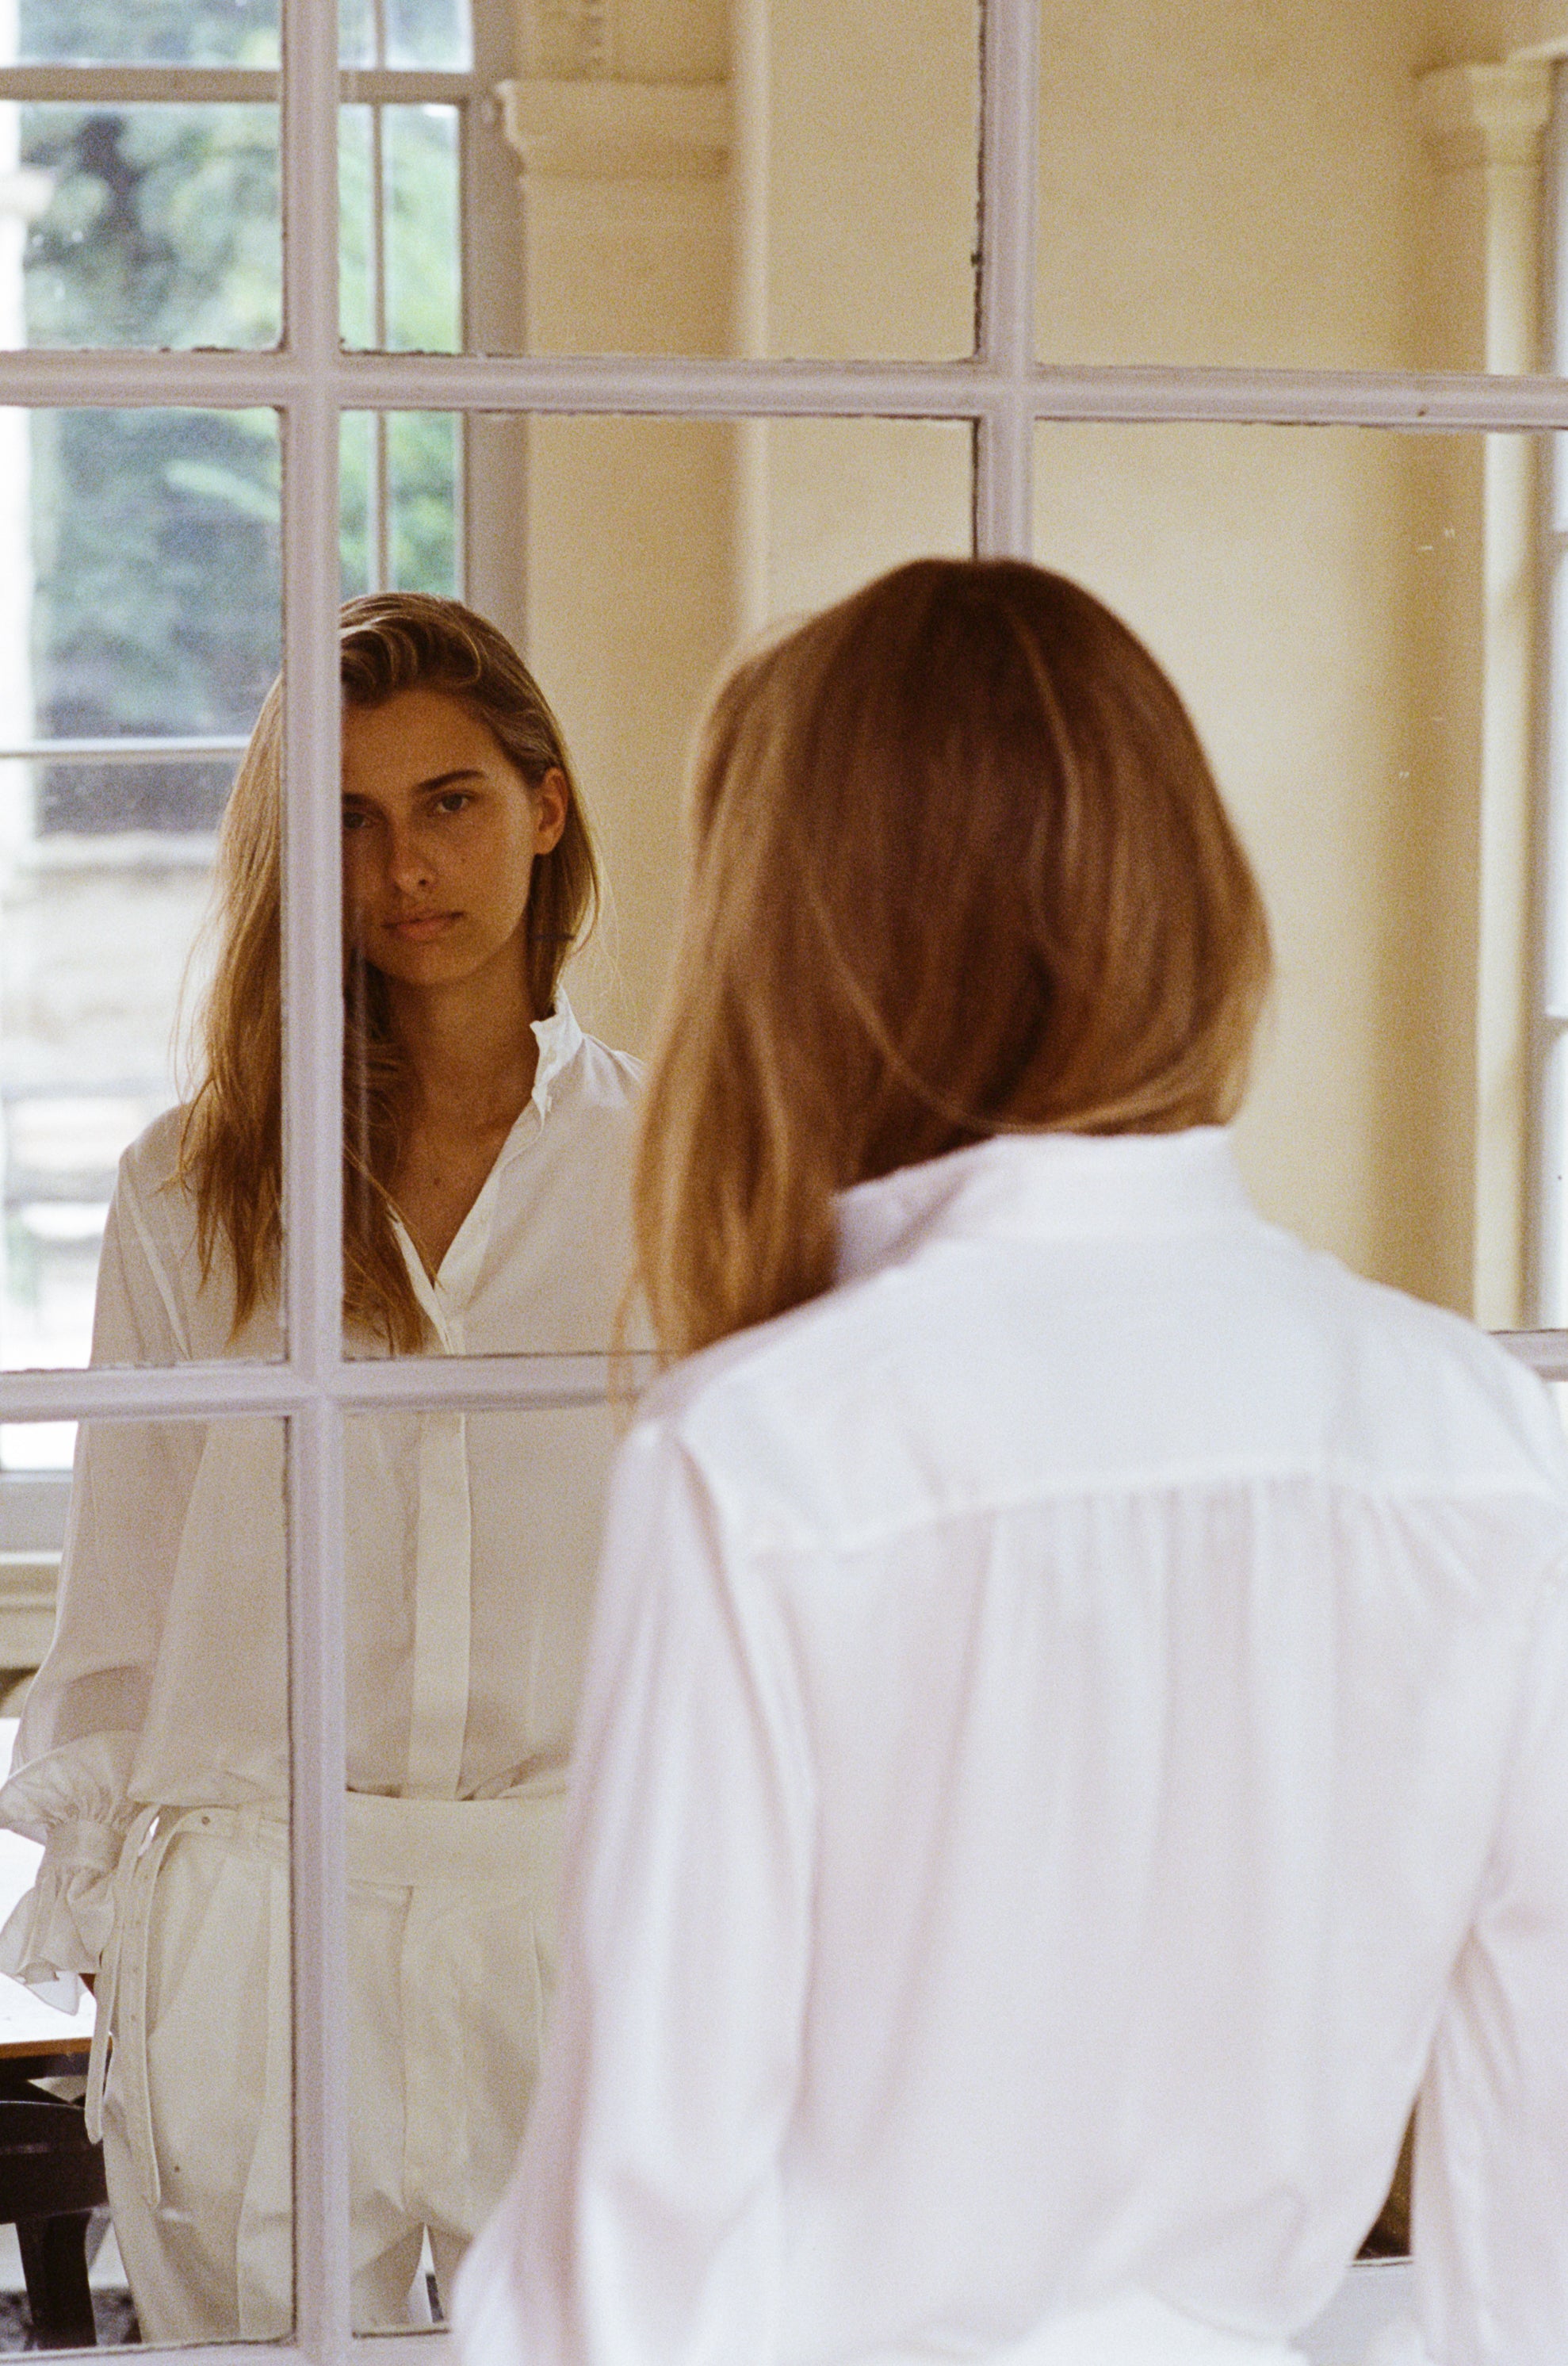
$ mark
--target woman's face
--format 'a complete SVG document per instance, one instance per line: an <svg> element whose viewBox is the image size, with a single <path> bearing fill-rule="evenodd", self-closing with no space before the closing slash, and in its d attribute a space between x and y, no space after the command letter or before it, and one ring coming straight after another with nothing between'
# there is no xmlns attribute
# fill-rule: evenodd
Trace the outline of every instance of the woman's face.
<svg viewBox="0 0 1568 2366"><path fill-rule="evenodd" d="M446 693L415 686L372 708L345 706L342 723L343 884L346 935L365 960L389 978L413 987L442 987L482 976L487 967L512 986L534 859L556 845L566 823L568 792L565 774L553 769L532 792L486 726Z"/></svg>

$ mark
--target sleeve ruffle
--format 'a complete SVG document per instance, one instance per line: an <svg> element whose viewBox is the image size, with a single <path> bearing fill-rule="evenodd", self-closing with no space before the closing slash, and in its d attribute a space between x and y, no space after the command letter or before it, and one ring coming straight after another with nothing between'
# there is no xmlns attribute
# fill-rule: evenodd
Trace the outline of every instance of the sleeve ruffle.
<svg viewBox="0 0 1568 2366"><path fill-rule="evenodd" d="M124 1793L124 1774L136 1737L108 1734L47 1754L15 1775L0 1792L0 1823L44 1844L44 1853L32 1887L20 1899L0 1932L0 1970L36 1985L96 1969L113 1925L112 1881L133 1810Z"/></svg>

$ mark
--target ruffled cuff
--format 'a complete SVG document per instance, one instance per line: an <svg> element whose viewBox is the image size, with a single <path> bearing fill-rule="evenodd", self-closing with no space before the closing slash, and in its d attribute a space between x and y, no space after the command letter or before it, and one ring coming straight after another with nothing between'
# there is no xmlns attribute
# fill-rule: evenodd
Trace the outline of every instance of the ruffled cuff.
<svg viewBox="0 0 1568 2366"><path fill-rule="evenodd" d="M120 1826L78 1820L50 1829L33 1887L23 1896L0 1932L0 1970L38 1988L96 1969L112 1928L112 1881L125 1836Z"/></svg>

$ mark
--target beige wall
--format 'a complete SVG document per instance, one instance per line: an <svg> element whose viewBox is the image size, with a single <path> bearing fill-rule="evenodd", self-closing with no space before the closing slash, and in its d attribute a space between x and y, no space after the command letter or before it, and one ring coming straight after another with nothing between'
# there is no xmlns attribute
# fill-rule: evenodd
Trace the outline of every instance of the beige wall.
<svg viewBox="0 0 1568 2366"><path fill-rule="evenodd" d="M1449 63L1502 60L1523 55L1562 54L1568 50L1568 8L1563 0L1460 0L1460 4L1435 7L1431 33L1435 62Z"/></svg>
<svg viewBox="0 0 1568 2366"><path fill-rule="evenodd" d="M1367 1271L1503 1322L1519 1317L1522 1076L1517 1059L1525 915L1520 830L1527 828L1532 590L1520 448L1333 430L1053 428L1039 436L1038 556L1082 576L1144 631L1188 695L1266 884L1279 941L1279 992L1241 1139L1249 1173L1268 1209ZM1157 12L1143 0L1045 0L1039 317L1043 350L1059 359L1369 367L1520 366L1528 353L1499 348L1490 181L1434 151L1417 84L1422 73L1544 40L1545 6L1357 0L1315 7L1204 0ZM722 83L729 146L716 175L532 177L528 264L532 343L670 350L935 355L963 349L969 327L976 55L967 4L734 0L734 73L711 6L610 8L609 71L627 80ZM962 436L952 430L806 422L760 430L547 426L531 429L528 554L531 645L570 723L603 823L621 918L620 975L593 985L595 1016L633 1042L644 1037L674 912L676 786L688 722L724 648L764 617L810 605L915 549L963 547L969 506Z"/></svg>

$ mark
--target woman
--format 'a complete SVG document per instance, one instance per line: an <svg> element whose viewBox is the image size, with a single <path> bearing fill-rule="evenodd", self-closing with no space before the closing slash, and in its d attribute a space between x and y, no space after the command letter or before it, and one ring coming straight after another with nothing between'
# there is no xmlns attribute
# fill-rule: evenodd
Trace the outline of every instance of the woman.
<svg viewBox="0 0 1568 2366"><path fill-rule="evenodd" d="M28 1977L96 1974L100 2029L115 2035L94 2057L113 2215L146 2338L282 2335L292 2316L282 1425L245 1419L83 1429L55 1639L29 1696L0 1814L46 1844L39 1882L4 1933L4 1966ZM560 731L536 683L498 631L454 602L393 593L353 602L342 614L345 1004L345 1331L356 1354L603 1349L627 1265L633 1064L581 1034L557 980L596 896L594 856ZM347 1423L350 1937L355 2324L403 2323L425 2231L444 2278L505 2180L529 2092L554 1955L553 1899L561 1796L580 1666L610 1425L601 1411L471 1415L387 1411ZM274 688L240 772L219 839L220 938L197 1090L126 1154L102 1256L94 1359L144 1362L277 1355L281 1345L280 693Z"/></svg>
<svg viewBox="0 0 1568 2366"><path fill-rule="evenodd" d="M1423 2334L1441 2366L1560 2360L1568 2300L1568 1453L1544 1391L1463 1322L1361 1281L1253 1214L1221 1127L1238 1099L1268 963L1259 896L1178 696L1134 637L1083 591L1019 563L924 562L898 570L745 663L718 697L696 767L688 918L644 1110L635 1198L642 1280L674 1369L649 1397L617 1460L569 1820L561 1988L518 2178L459 2279L457 2325L466 2366L1007 2359L1012 2366L1197 2366L1280 2360L1332 2294L1384 2193L1418 2086L1416 2257Z"/></svg>

